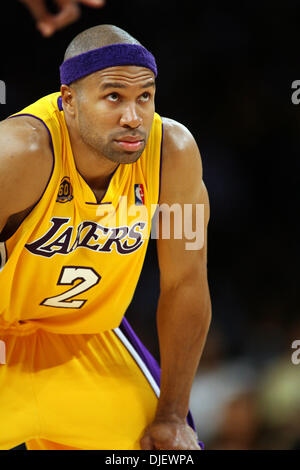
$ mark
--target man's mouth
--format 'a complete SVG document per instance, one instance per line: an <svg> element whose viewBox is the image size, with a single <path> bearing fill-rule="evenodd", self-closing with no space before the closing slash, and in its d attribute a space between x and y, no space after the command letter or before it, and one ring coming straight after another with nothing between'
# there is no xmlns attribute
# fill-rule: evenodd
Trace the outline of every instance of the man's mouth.
<svg viewBox="0 0 300 470"><path fill-rule="evenodd" d="M116 143L123 149L129 151L136 151L140 149L143 145L144 143L144 139L139 138L131 136L125 136L120 139L115 140Z"/></svg>

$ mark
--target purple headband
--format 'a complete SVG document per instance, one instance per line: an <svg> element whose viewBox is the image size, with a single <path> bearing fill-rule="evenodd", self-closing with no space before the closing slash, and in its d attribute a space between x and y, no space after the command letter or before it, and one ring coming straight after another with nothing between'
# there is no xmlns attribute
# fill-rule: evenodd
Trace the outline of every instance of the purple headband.
<svg viewBox="0 0 300 470"><path fill-rule="evenodd" d="M61 84L69 85L69 84L78 79L100 70L110 67L126 65L134 65L148 68L153 71L156 78L157 74L157 68L155 58L147 49L142 46L133 44L113 44L89 51L70 58L63 62L60 68L60 72Z"/></svg>

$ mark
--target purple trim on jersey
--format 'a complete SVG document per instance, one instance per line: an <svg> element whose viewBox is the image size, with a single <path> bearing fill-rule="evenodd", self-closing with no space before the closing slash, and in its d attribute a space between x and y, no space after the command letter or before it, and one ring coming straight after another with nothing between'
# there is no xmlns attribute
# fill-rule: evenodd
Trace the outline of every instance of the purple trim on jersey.
<svg viewBox="0 0 300 470"><path fill-rule="evenodd" d="M23 220L15 232L6 240L5 239L6 243L10 238L12 238L18 229L23 223L33 210L40 201L42 198L49 184L53 174L55 165L55 156L53 142L51 133L48 127L42 119L32 114L26 113L22 113L20 114L14 115L7 118L8 119L16 118L22 116L27 116L32 117L40 121L45 127L49 135L51 151L52 151L52 155L53 159L51 172L49 178L45 187L40 197Z"/></svg>
<svg viewBox="0 0 300 470"><path fill-rule="evenodd" d="M151 354L139 339L133 330L125 317L123 317L122 321L119 327L122 332L137 352L149 370L158 387L160 387L160 368L157 362ZM193 429L195 432L195 427L193 419L190 410L187 417L187 422ZM199 444L202 450L204 449L204 444L202 441L198 441Z"/></svg>
<svg viewBox="0 0 300 470"><path fill-rule="evenodd" d="M62 98L60 95L57 100L57 104L59 111L63 111L62 102Z"/></svg>
<svg viewBox="0 0 300 470"><path fill-rule="evenodd" d="M106 204L112 204L112 202L93 203L89 202L85 202L85 204L92 205L100 205L103 204L101 205Z"/></svg>
<svg viewBox="0 0 300 470"><path fill-rule="evenodd" d="M157 65L154 57L147 49L140 45L123 43L109 45L88 51L65 60L60 67L60 72L61 84L65 84L68 85L73 82L97 71L111 67L133 65L149 68L157 77Z"/></svg>

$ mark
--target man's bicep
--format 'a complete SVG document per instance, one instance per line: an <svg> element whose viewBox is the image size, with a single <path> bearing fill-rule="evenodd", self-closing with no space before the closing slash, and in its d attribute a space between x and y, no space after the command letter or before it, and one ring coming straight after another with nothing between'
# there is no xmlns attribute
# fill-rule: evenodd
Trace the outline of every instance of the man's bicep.
<svg viewBox="0 0 300 470"><path fill-rule="evenodd" d="M206 280L207 270L207 229L209 217L209 202L206 188L204 184L201 192L201 196L194 204L174 204L174 210L169 211L167 206L161 206L156 218L157 247L161 288L167 289L176 287L183 282L192 282L198 279Z"/></svg>
<svg viewBox="0 0 300 470"><path fill-rule="evenodd" d="M165 131L162 163L161 194L156 219L156 224L158 258L160 270L161 287L167 288L175 286L184 281L202 278L206 276L207 239L207 228L209 217L209 202L207 190L202 178L202 162L198 147L191 133L182 125L173 121L167 120L163 123Z"/></svg>
<svg viewBox="0 0 300 470"><path fill-rule="evenodd" d="M46 185L51 172L52 162L52 156L47 135L38 122L37 126L34 121L25 120L20 117L0 122L0 231L2 230L10 216L31 207L40 197Z"/></svg>

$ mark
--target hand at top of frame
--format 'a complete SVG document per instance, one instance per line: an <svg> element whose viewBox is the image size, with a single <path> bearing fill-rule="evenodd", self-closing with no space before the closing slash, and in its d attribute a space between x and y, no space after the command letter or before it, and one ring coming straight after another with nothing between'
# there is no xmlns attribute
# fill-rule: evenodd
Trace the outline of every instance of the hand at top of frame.
<svg viewBox="0 0 300 470"><path fill-rule="evenodd" d="M193 430L185 421L177 421L165 419L161 419L156 418L146 429L140 443L142 450L202 450L198 443L196 434Z"/></svg>
<svg viewBox="0 0 300 470"><path fill-rule="evenodd" d="M80 8L78 4L79 3L95 8L99 8L105 5L105 0L55 0L59 10L57 14L51 14L48 10L46 4L46 0L19 0L27 6L36 21L36 26L43 36L48 37L54 34L58 30L76 21L80 16Z"/></svg>

